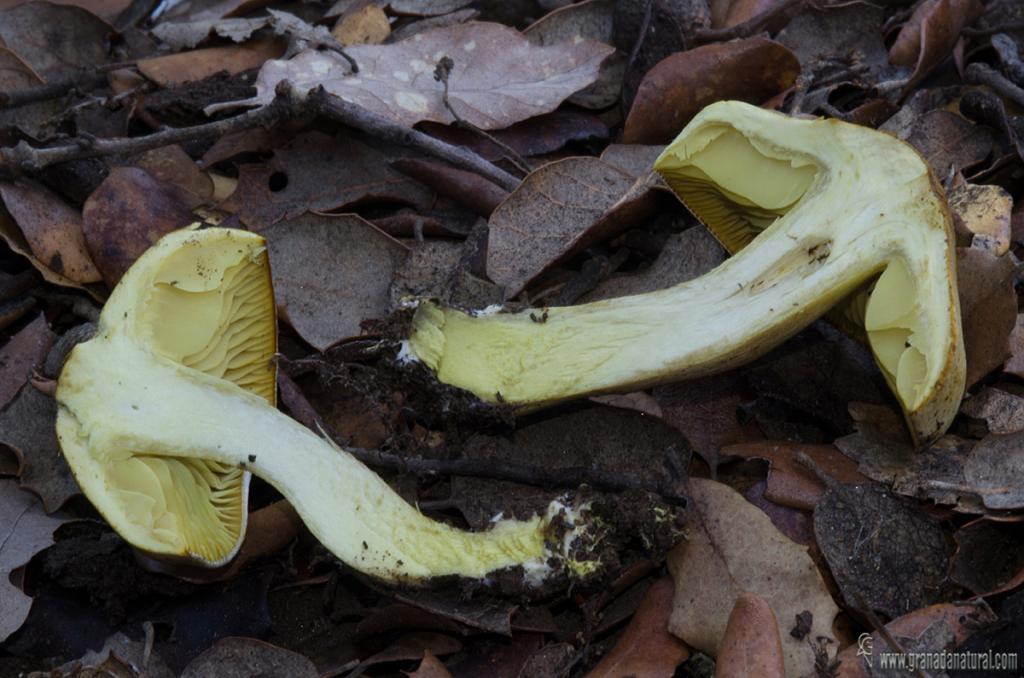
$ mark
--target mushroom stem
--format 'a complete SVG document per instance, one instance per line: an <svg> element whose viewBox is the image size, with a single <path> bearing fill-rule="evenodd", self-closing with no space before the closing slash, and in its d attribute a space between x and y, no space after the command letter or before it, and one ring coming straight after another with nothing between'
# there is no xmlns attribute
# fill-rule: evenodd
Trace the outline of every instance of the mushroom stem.
<svg viewBox="0 0 1024 678"><path fill-rule="evenodd" d="M105 403L106 414L102 423L94 425L68 416L59 419L58 437L78 436L78 442L101 451L116 465L130 458L159 457L203 459L243 468L268 481L289 499L312 533L341 560L360 571L387 580L416 580L449 574L477 578L507 567L523 566L528 576L539 580L561 564L582 575L596 564L569 560L566 552L586 530L580 511L555 501L545 516L523 521L501 520L484 532L463 531L425 517L398 496L383 480L347 453L236 385L183 367L145 351L130 340L108 333L104 341L79 345L72 354L64 374L105 374L87 385L69 380L58 394L59 405L65 414L83 410L82 395Z"/></svg>

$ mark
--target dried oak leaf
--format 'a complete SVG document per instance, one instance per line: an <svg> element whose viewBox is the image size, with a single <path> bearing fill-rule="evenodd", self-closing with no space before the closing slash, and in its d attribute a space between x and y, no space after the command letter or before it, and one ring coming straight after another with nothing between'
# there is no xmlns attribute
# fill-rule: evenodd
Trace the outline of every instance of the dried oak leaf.
<svg viewBox="0 0 1024 678"><path fill-rule="evenodd" d="M370 3L351 11L347 12L340 17L330 32L344 47L368 44L379 44L385 41L391 33L391 25L385 12L377 5Z"/></svg>
<svg viewBox="0 0 1024 678"><path fill-rule="evenodd" d="M940 652L952 650L966 639L992 622L991 612L985 612L981 605L944 603L915 610L888 623L885 627L891 636L896 638L905 652ZM868 678L892 674L893 669L883 669L879 663L882 652L895 652L899 650L890 647L879 632L875 631L868 639L850 645L837 656L839 668L835 678ZM861 648L870 648L870 652L862 652Z"/></svg>
<svg viewBox="0 0 1024 678"><path fill-rule="evenodd" d="M45 317L40 315L21 330L0 349L0 409L4 408L18 393L36 368L41 366L54 340L54 334L48 327Z"/></svg>
<svg viewBox="0 0 1024 678"><path fill-rule="evenodd" d="M194 160L178 145L169 145L147 151L134 158L132 164L141 168L158 181L176 186L195 195L201 201L207 201L214 196L214 183L209 174L202 171Z"/></svg>
<svg viewBox="0 0 1024 678"><path fill-rule="evenodd" d="M178 188L158 181L142 169L131 167L113 167L106 179L87 199L83 208L83 230L87 246L107 285L112 288L137 258L163 235L183 227L195 221L188 204L195 198Z"/></svg>
<svg viewBox="0 0 1024 678"><path fill-rule="evenodd" d="M67 204L62 198L39 183L26 179L11 182L0 182L0 199L28 242L34 256L54 272L77 283L93 283L101 280L101 275L89 255L84 238L81 213Z"/></svg>
<svg viewBox="0 0 1024 678"><path fill-rule="evenodd" d="M990 434L975 446L964 463L963 472L964 483L969 489L980 496L986 508L1000 510L1018 509L1024 507L1024 449L1021 445L1024 434L1020 433L1003 435Z"/></svg>
<svg viewBox="0 0 1024 678"><path fill-rule="evenodd" d="M671 552L667 562L676 587L669 630L693 648L714 655L720 651L730 612L742 593L753 592L767 601L779 621L787 676L807 675L813 671L814 657L806 643L789 635L788 626L797 614L809 609L812 614L812 637L832 638L831 623L839 611L806 548L795 544L776 530L767 516L730 487L707 479L692 478L690 486L694 515L688 538Z"/></svg>
<svg viewBox="0 0 1024 678"><path fill-rule="evenodd" d="M622 142L644 144L669 143L701 109L714 102L727 99L735 99L759 104L794 85L801 69L797 58L785 46L762 37L756 37L732 42L706 45L667 57L647 72L639 87L624 127Z"/></svg>
<svg viewBox="0 0 1024 678"><path fill-rule="evenodd" d="M950 567L950 576L953 581L980 596L988 596L1011 590L1024 583L1024 525L1020 516L999 519L981 518L965 525L955 533L957 548Z"/></svg>
<svg viewBox="0 0 1024 678"><path fill-rule="evenodd" d="M957 248L957 276L967 365L966 384L968 388L991 371L1001 366L1008 356L1008 340L1016 324L1017 314L1017 297L1014 287L1017 268L1009 256L998 257L988 251L974 248Z"/></svg>
<svg viewBox="0 0 1024 678"><path fill-rule="evenodd" d="M84 65L95 66L108 62L108 41L114 30L109 24L82 8L40 1L36 1L0 11L0 44L13 52L45 81L78 74Z"/></svg>
<svg viewBox="0 0 1024 678"><path fill-rule="evenodd" d="M494 282L505 287L507 297L517 296L528 283L555 261L564 256L579 238L601 218L634 185L634 178L620 169L593 157L573 157L550 163L531 173L491 215L487 257L487 274Z"/></svg>
<svg viewBox="0 0 1024 678"><path fill-rule="evenodd" d="M964 27L972 23L982 14L983 6L979 0L927 0L918 6L898 35L889 52L890 61L895 65L914 69L903 89L904 94L910 92L914 86L951 54Z"/></svg>
<svg viewBox="0 0 1024 678"><path fill-rule="evenodd" d="M555 45L568 41L575 43L585 40L592 40L607 44L612 43L614 0L585 0L552 11L532 24L523 31L523 35L534 44L541 46ZM603 62L596 82L569 98L569 103L592 109L604 109L615 103L620 98L627 58L625 54L617 50Z"/></svg>
<svg viewBox="0 0 1024 678"><path fill-rule="evenodd" d="M330 216L310 213L290 220L281 222L262 233L267 239L277 301L283 318L312 346L321 351L343 339L360 334L360 323L364 320L383 317L389 309L389 291L395 272L406 258L406 248L357 215Z"/></svg>
<svg viewBox="0 0 1024 678"><path fill-rule="evenodd" d="M191 661L181 674L181 678L247 678L251 676L287 676L291 678L317 678L320 674L313 662L296 652L254 638L228 637L220 640L210 648Z"/></svg>
<svg viewBox="0 0 1024 678"><path fill-rule="evenodd" d="M16 107L0 109L0 127L15 126L33 136L38 136L43 122L63 111L64 103L58 98ZM8 49L0 46L0 91L9 92L43 84L43 79L15 53Z"/></svg>
<svg viewBox="0 0 1024 678"><path fill-rule="evenodd" d="M906 141L915 147L927 161L938 177L944 178L952 171L959 171L977 164L984 160L990 154L993 144L992 132L985 126L972 123L963 117L947 110L936 109L929 111L914 121Z"/></svg>
<svg viewBox="0 0 1024 678"><path fill-rule="evenodd" d="M0 642L5 640L20 627L25 620L33 601L10 581L12 571L26 564L37 553L54 543L53 533L66 519L47 515L38 500L28 492L24 491L12 480L0 480Z"/></svg>
<svg viewBox="0 0 1024 678"><path fill-rule="evenodd" d="M433 78L436 65L445 55L455 62L448 78L450 106L461 118L483 129L500 129L525 119L552 111L573 94L596 81L601 63L614 49L590 40L544 47L534 46L514 29L495 23L475 22L425 31L401 42L385 45L360 45L346 51L360 66L358 74L351 73L349 63L337 53L307 50L288 60L269 60L262 68L256 82L257 96L231 105L261 105L272 100L277 83L287 79L299 92L322 86L336 96L408 126L424 121L450 123L454 119L442 102L443 85Z"/></svg>
<svg viewBox="0 0 1024 678"><path fill-rule="evenodd" d="M671 678L675 673L676 667L690 657L690 652L687 646L669 633L667 627L672 608L673 590L672 580L666 577L655 581L648 589L628 626L613 647L584 678L618 678L631 675L649 678Z"/></svg>
<svg viewBox="0 0 1024 678"><path fill-rule="evenodd" d="M56 404L53 398L40 392L28 383L0 415L0 445L10 448L21 461L20 485L24 488L30 490L39 497L48 513L56 512L69 498L80 494L80 489L59 447L55 432Z"/></svg>
<svg viewBox="0 0 1024 678"><path fill-rule="evenodd" d="M142 74L162 87L175 87L191 82L198 81L222 71L235 75L248 70L260 67L269 60L278 58L286 51L283 41L272 39L251 41L243 45L233 45L197 49L168 55L143 59L137 62L137 67Z"/></svg>
<svg viewBox="0 0 1024 678"><path fill-rule="evenodd" d="M307 211L339 210L358 204L378 202L400 202L424 211L433 203L434 195L428 188L392 169L383 153L345 134L330 136L320 132L310 132L299 136L277 151L269 163L242 167L237 188L220 206L224 210L237 213L240 219L253 230L262 230L282 220L298 217Z"/></svg>
<svg viewBox="0 0 1024 678"><path fill-rule="evenodd" d="M952 552L941 526L917 508L876 484L844 484L836 481L831 483L814 509L814 529L817 543L845 600L857 608L863 606L892 618L897 617L929 604L939 602L949 594L946 574Z"/></svg>

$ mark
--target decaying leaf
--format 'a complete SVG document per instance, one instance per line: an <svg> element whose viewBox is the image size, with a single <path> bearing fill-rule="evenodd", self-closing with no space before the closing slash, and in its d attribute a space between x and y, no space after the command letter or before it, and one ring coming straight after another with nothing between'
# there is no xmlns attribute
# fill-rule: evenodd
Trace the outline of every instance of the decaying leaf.
<svg viewBox="0 0 1024 678"><path fill-rule="evenodd" d="M1024 436L1020 433L1003 435L989 435L975 446L964 463L963 473L964 479L971 490L980 496L985 506L990 509L1018 509L1024 507L1024 448L1020 444Z"/></svg>
<svg viewBox="0 0 1024 678"><path fill-rule="evenodd" d="M938 601L951 594L947 589L947 567L952 553L942 528L915 506L901 500L881 486L873 484L849 485L832 481L814 509L814 526L817 542L846 601L858 609L864 606L893 618Z"/></svg>
<svg viewBox="0 0 1024 678"><path fill-rule="evenodd" d="M101 280L100 274L89 255L83 234L81 213L67 204L56 194L37 182L25 179L15 182L0 182L0 197L4 206L17 224L32 250L33 255L54 272L77 283L93 283Z"/></svg>
<svg viewBox="0 0 1024 678"><path fill-rule="evenodd" d="M5 640L21 626L27 616L32 603L31 599L10 582L10 576L13 570L24 565L37 553L54 543L52 534L67 519L46 515L40 502L28 492L19 488L14 480L0 480L0 641Z"/></svg>
<svg viewBox="0 0 1024 678"><path fill-rule="evenodd" d="M675 673L676 667L688 658L690 653L686 645L670 634L667 629L669 617L672 611L673 587L671 578L664 578L654 582L648 589L630 624L607 655L587 674L586 678L617 678L630 675L648 678L671 678Z"/></svg>
<svg viewBox="0 0 1024 678"><path fill-rule="evenodd" d="M743 593L737 600L730 615L716 666L716 676L758 676L762 678L784 678L785 672L778 622L771 608L764 599L754 593Z"/></svg>
<svg viewBox="0 0 1024 678"><path fill-rule="evenodd" d="M46 81L64 76L75 75L83 65L93 66L108 62L108 37L113 31L112 27L91 13L79 7L43 2L30 2L13 8L0 11L0 44L13 52L39 76Z"/></svg>
<svg viewBox="0 0 1024 678"><path fill-rule="evenodd" d="M114 167L104 181L88 199L83 208L83 230L87 247L108 286L112 288L135 260L164 234L183 227L196 220L188 208L189 200L180 189L157 181L144 170L133 167Z"/></svg>
<svg viewBox="0 0 1024 678"><path fill-rule="evenodd" d="M1019 314L1016 319L1014 328L1008 338L1008 344L1007 349L1008 357L1004 365L1004 371L1017 376L1024 377L1024 314Z"/></svg>
<svg viewBox="0 0 1024 678"><path fill-rule="evenodd" d="M369 44L381 44L391 33L391 27L387 16L381 8L375 4L369 3L353 11L345 13L338 21L331 31L332 35L344 46L351 46Z"/></svg>
<svg viewBox="0 0 1024 678"><path fill-rule="evenodd" d="M321 132L313 131L298 136L274 154L267 164L242 166L237 189L219 207L230 212L237 212L242 221L254 230L262 230L282 220L298 217L308 210L320 211L339 210L358 204L381 202L396 202L426 209L433 202L433 192L391 168L383 153L345 134L329 136Z"/></svg>
<svg viewBox="0 0 1024 678"><path fill-rule="evenodd" d="M999 256L1005 255L1009 248L1011 236L1011 215L1013 200L1009 193L1000 186L964 184L948 192L947 196L951 212L954 218L954 224L958 232L969 234L973 241L971 247L988 250Z"/></svg>
<svg viewBox="0 0 1024 678"><path fill-rule="evenodd" d="M779 533L766 515L730 487L710 480L695 478L689 482L695 517L687 539L670 554L668 564L676 589L669 629L693 648L712 654L720 651L730 611L743 592L755 592L770 605L778 621L788 677L805 675L813 671L814 659L810 646L788 634L792 619L806 610L812 614L812 637L832 638L831 624L838 610L806 548L794 543Z"/></svg>
<svg viewBox="0 0 1024 678"><path fill-rule="evenodd" d="M927 0L918 6L908 22L903 27L889 51L890 60L895 65L914 68L910 78L904 86L903 93L907 92L945 59L952 51L963 28L971 23L981 14L983 8L980 0Z"/></svg>
<svg viewBox="0 0 1024 678"><path fill-rule="evenodd" d="M420 664L416 670L407 674L409 678L452 678L451 674L440 660L427 649Z"/></svg>
<svg viewBox="0 0 1024 678"><path fill-rule="evenodd" d="M151 80L164 87L173 87L200 80L221 71L226 71L232 75L261 66L270 59L278 58L284 53L285 45L279 40L255 40L242 45L204 48L141 60L137 64L139 71Z"/></svg>
<svg viewBox="0 0 1024 678"><path fill-rule="evenodd" d="M39 133L44 122L61 111L63 106L59 100L53 99L17 107L0 109L0 126L16 126L28 133L34 135ZM44 82L19 56L7 48L0 46L0 91L12 91L40 85Z"/></svg>
<svg viewBox="0 0 1024 678"><path fill-rule="evenodd" d="M957 549L950 566L950 576L953 581L977 595L987 596L1014 589L1024 582L1024 522L1018 516L1005 519L981 518L962 527L955 534Z"/></svg>
<svg viewBox="0 0 1024 678"><path fill-rule="evenodd" d="M388 294L394 273L406 256L406 247L376 229L372 224L355 215L326 216L311 213L278 224L263 232L268 241L276 298L282 315L303 338L318 350L323 350L342 339L359 335L361 321L385 316L389 306Z"/></svg>
<svg viewBox="0 0 1024 678"><path fill-rule="evenodd" d="M530 174L491 215L488 248L488 275L495 282L505 287L507 296L514 297L534 278L556 259L564 255L571 243L591 226L630 189L634 178L618 168L593 157L577 157L550 163Z"/></svg>
<svg viewBox="0 0 1024 678"><path fill-rule="evenodd" d="M333 52L306 51L287 61L268 61L261 70L256 84L257 96L235 105L259 105L272 100L277 83L287 79L299 92L322 86L329 92L407 126L423 121L449 123L454 120L442 101L443 85L432 77L438 62L447 55L454 63L449 76L449 101L459 117L483 129L499 129L524 119L552 111L567 98L595 81L601 63L614 49L592 41L537 48L515 31L500 24L480 22L440 28L417 34L402 42L385 45L363 45L350 48L347 53L361 65L359 72L352 75L348 61Z"/></svg>
<svg viewBox="0 0 1024 678"><path fill-rule="evenodd" d="M623 143L644 144L668 143L704 107L717 101L735 99L759 104L792 86L800 72L800 65L795 56L783 45L761 37L708 45L675 54L663 60L648 72L641 83L625 124Z"/></svg>
<svg viewBox="0 0 1024 678"><path fill-rule="evenodd" d="M54 334L49 328L44 316L40 315L21 330L0 349L0 411L4 408L18 393L36 368L41 365L54 339Z"/></svg>
<svg viewBox="0 0 1024 678"><path fill-rule="evenodd" d="M998 257L990 252L974 248L957 248L957 273L967 365L966 383L968 388L991 371L1002 365L1007 357L1008 339L1016 324L1017 312L1017 297L1014 287L1016 268L1010 257Z"/></svg>
<svg viewBox="0 0 1024 678"><path fill-rule="evenodd" d="M228 637L220 640L210 648L191 661L181 674L181 678L245 678L258 675L273 676L289 676L289 678L315 678L321 674L309 659L295 652L252 638Z"/></svg>
<svg viewBox="0 0 1024 678"><path fill-rule="evenodd" d="M989 433L1002 434L1016 433L1024 429L1024 398L996 388L985 388L976 395L964 401L961 408L961 412L970 417L983 420Z"/></svg>
<svg viewBox="0 0 1024 678"><path fill-rule="evenodd" d="M174 678L175 675L152 650L151 642L133 640L120 631L108 638L98 651L90 650L80 657L57 668L51 673L52 678L86 678L101 677L132 678L136 676L148 678Z"/></svg>
<svg viewBox="0 0 1024 678"><path fill-rule="evenodd" d="M939 178L945 178L952 170L957 171L974 166L986 158L991 151L993 143L992 133L986 127L975 124L956 114L946 110L936 109L928 112L914 120L906 141L917 148Z"/></svg>

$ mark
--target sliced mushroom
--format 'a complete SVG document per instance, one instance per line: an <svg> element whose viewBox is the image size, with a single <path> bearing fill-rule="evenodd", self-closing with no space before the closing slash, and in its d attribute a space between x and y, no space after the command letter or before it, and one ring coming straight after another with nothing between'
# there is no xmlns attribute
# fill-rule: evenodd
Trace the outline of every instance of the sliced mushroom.
<svg viewBox="0 0 1024 678"><path fill-rule="evenodd" d="M168 557L188 557L208 565L221 564L235 552L244 526L245 488L249 470L270 482L289 500L315 536L340 559L356 569L387 580L414 580L450 575L480 578L499 569L522 566L528 581L539 582L550 576L584 576L599 569L598 561L586 556L602 537L589 520L589 504L552 503L545 515L524 521L500 520L485 532L467 532L428 519L394 493L383 480L345 452L274 408L274 306L265 242L260 236L239 230L191 228L169 234L145 253L123 277L102 312L96 336L72 350L59 378L57 432L62 449L83 491L107 520L128 542L147 553Z"/></svg>
<svg viewBox="0 0 1024 678"><path fill-rule="evenodd" d="M676 193L735 255L707 275L665 290L571 307L546 309L539 323L537 312L478 316L424 302L417 311L407 349L437 373L439 380L471 391L481 398L530 409L581 396L629 390L734 368L765 353L874 280L861 317L880 369L901 404L915 440L922 446L944 433L955 415L964 389L965 362L955 275L954 239L944 197L923 159L908 145L887 134L834 120L795 119L738 102L720 102L702 110L658 159L654 166Z"/></svg>

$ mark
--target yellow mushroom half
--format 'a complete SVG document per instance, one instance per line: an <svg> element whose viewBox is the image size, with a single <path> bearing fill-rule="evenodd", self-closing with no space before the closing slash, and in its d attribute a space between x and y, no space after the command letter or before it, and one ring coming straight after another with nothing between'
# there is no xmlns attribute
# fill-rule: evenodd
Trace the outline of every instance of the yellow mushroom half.
<svg viewBox="0 0 1024 678"><path fill-rule="evenodd" d="M723 371L754 360L868 285L860 319L881 371L902 406L912 434L920 446L943 434L956 414L964 388L965 362L955 275L955 253L951 222L943 195L924 161L911 146L887 134L834 120L796 119L735 101L711 104L693 120L656 160L655 170L734 255L705 276L664 290L571 307L546 309L543 324L530 312L476 316L425 302L417 309L407 351L434 370L441 381L471 391L481 398L529 409L585 395L621 391Z"/></svg>
<svg viewBox="0 0 1024 678"><path fill-rule="evenodd" d="M552 576L586 576L599 568L598 560L585 557L601 538L585 502L554 501L544 515L523 521L501 520L484 532L467 532L426 518L352 456L274 408L275 370L271 360L276 340L273 297L265 241L256 234L223 228L189 229L168 234L147 251L122 278L103 310L95 337L72 350L59 377L57 431L60 445L84 493L127 542L149 554L215 566L233 556L245 527L245 494L249 470L272 484L289 500L314 535L341 560L360 571L386 580L416 581L449 575L479 578L504 568L522 567L527 582L539 583Z"/></svg>

